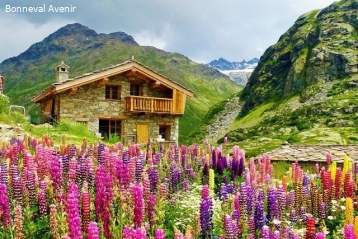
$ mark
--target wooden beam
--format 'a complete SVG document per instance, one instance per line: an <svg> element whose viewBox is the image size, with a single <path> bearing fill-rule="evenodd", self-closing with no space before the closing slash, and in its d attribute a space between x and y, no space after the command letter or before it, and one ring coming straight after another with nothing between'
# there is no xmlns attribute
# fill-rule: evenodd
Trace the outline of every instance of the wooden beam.
<svg viewBox="0 0 358 239"><path fill-rule="evenodd" d="M125 76L128 77L132 77L136 75L136 69L132 69L126 73Z"/></svg>
<svg viewBox="0 0 358 239"><path fill-rule="evenodd" d="M101 86L102 85L107 84L109 80L108 77L105 77L97 81L97 85Z"/></svg>
<svg viewBox="0 0 358 239"><path fill-rule="evenodd" d="M68 92L69 95L73 95L77 93L78 87L73 87L69 89Z"/></svg>
<svg viewBox="0 0 358 239"><path fill-rule="evenodd" d="M157 88L161 85L159 81L156 81L149 84L150 89L151 88Z"/></svg>

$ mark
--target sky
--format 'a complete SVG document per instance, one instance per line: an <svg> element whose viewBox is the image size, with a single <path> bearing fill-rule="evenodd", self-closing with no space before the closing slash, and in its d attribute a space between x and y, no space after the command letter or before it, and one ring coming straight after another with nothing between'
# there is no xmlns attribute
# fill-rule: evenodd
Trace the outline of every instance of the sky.
<svg viewBox="0 0 358 239"><path fill-rule="evenodd" d="M42 40L47 36L67 24L77 22L94 30L98 33L108 33L121 31L133 36L140 45L150 45L166 51L180 53L199 63L207 63L215 59L222 57L230 61L250 60L255 57L259 58L269 46L277 42L279 38L295 21L299 16L311 10L324 8L334 2L333 0L60 0L0 0L0 62L10 57L16 56L28 49L31 45ZM20 12L10 12L15 7L42 7L45 3L45 12L28 13ZM71 7L74 12L47 12L51 7Z"/></svg>

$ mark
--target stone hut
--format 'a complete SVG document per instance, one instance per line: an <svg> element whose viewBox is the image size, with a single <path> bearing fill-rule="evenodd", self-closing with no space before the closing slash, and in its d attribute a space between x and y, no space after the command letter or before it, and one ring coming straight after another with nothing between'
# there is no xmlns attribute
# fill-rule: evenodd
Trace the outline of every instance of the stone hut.
<svg viewBox="0 0 358 239"><path fill-rule="evenodd" d="M179 118L184 114L186 99L193 97L193 92L187 89L179 84L132 59L132 60L100 70L85 74L71 79L68 77L69 67L63 62L56 67L57 81L34 97L32 102L40 104L41 114L46 121L58 121L65 118L71 121L86 125L92 131L97 133L106 138L115 133L127 142L145 143L161 138L166 141L178 141Z"/></svg>

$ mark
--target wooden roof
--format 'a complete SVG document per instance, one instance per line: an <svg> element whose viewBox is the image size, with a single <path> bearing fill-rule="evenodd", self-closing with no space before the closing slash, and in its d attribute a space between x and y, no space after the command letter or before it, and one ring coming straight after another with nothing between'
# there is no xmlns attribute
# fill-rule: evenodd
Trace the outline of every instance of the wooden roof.
<svg viewBox="0 0 358 239"><path fill-rule="evenodd" d="M162 85L168 88L172 89L176 89L182 92L189 98L193 97L193 92L190 90L157 72L136 61L132 59L123 63L115 65L96 71L84 74L80 76L61 82L57 82L53 84L35 96L32 100L34 103L38 103L48 98L50 98L60 93L73 89L77 89L77 87L96 82L100 84L106 83L109 77L120 74L124 74L124 73L128 76L136 76L147 81L157 85Z"/></svg>

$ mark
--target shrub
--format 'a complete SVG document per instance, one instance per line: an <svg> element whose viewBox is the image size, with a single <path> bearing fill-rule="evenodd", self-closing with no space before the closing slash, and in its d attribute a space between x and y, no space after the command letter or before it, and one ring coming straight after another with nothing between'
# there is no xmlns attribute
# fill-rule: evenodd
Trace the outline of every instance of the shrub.
<svg viewBox="0 0 358 239"><path fill-rule="evenodd" d="M8 113L9 111L10 102L8 97L6 95L0 94L0 111L1 115L3 113Z"/></svg>

